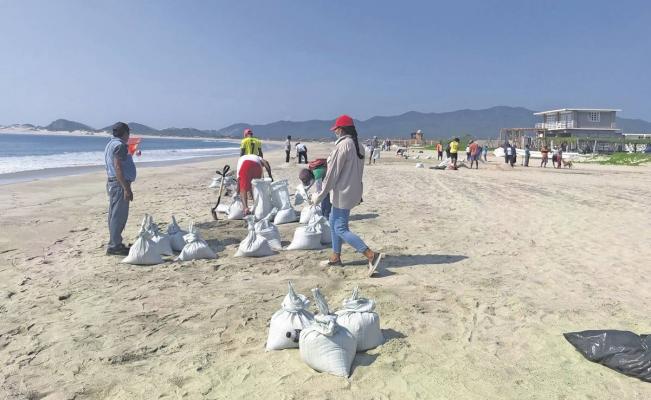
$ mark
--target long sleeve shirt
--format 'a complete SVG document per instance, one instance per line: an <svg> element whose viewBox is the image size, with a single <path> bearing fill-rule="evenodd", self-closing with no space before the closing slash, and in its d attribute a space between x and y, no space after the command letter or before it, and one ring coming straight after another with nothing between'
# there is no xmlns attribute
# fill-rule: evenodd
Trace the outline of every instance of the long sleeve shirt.
<svg viewBox="0 0 651 400"><path fill-rule="evenodd" d="M332 151L327 160L327 170L322 189L319 193L316 202L319 203L324 199L327 194L331 192L331 197L332 205L337 208L350 210L356 206L361 202L363 190L362 177L363 179L364 159L358 158L353 138L349 136L342 136L336 141L334 150ZM360 151L364 156L364 151L362 146L360 146Z"/></svg>

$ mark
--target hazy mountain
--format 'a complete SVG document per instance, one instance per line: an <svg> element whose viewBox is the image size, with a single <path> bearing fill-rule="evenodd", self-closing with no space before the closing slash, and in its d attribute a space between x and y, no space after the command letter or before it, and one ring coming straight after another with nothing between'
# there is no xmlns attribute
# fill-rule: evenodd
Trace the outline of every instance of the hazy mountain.
<svg viewBox="0 0 651 400"><path fill-rule="evenodd" d="M78 130L87 131L95 131L95 129L89 126L82 123L77 122L64 119L57 119L45 127L43 127L47 130L52 131L74 131Z"/></svg>
<svg viewBox="0 0 651 400"><path fill-rule="evenodd" d="M129 126L131 133L140 134L155 134L160 131L156 129L146 125L135 122L127 122L128 126ZM101 129L101 131L112 132L113 126L114 125L110 125Z"/></svg>
<svg viewBox="0 0 651 400"><path fill-rule="evenodd" d="M617 127L626 133L651 133L651 122L639 119L635 119L617 118Z"/></svg>

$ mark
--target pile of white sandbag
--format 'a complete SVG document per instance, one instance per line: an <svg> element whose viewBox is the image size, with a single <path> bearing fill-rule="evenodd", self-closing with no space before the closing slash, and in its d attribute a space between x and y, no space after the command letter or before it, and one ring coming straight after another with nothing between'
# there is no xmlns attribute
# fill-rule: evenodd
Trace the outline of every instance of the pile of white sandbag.
<svg viewBox="0 0 651 400"><path fill-rule="evenodd" d="M137 239L131 247L129 253L122 261L124 263L136 265L151 265L163 263L163 260L160 253L158 244L152 240L152 235L148 230L149 216L145 215L141 224Z"/></svg>
<svg viewBox="0 0 651 400"><path fill-rule="evenodd" d="M176 260L187 261L201 259L213 259L217 257L215 253L208 244L200 235L197 228L194 226L194 222L190 222L189 229L189 233L183 236L185 243L185 245Z"/></svg>
<svg viewBox="0 0 651 400"><path fill-rule="evenodd" d="M267 342L266 343L266 350L278 350L290 348L298 348L299 336L301 331L306 328L313 322L314 316L308 309L310 302L306 296L296 293L290 280L288 283L288 293L283 300L281 308L271 317Z"/></svg>
<svg viewBox="0 0 651 400"><path fill-rule="evenodd" d="M274 250L282 250L281 237L279 231L276 225L270 221L271 215L275 212L270 213L270 214L255 224L255 231L258 235L262 236L266 239L270 246Z"/></svg>
<svg viewBox="0 0 651 400"><path fill-rule="evenodd" d="M247 222L248 233L245 239L241 242L235 255L237 257L262 257L275 254L269 243L265 237L256 233L255 228L255 218L253 215L249 215L244 218Z"/></svg>
<svg viewBox="0 0 651 400"><path fill-rule="evenodd" d="M342 305L344 307L336 312L337 318L337 323L349 330L356 339L356 347L357 351L365 351L376 347L384 343L384 338L380 328L380 324L379 315L374 311L375 307L375 301L360 297L359 294L359 289L356 285L350 298L343 300Z"/></svg>
<svg viewBox="0 0 651 400"><path fill-rule="evenodd" d="M219 188L221 184L222 178L224 181L224 189L226 192L231 191L235 191L237 186L237 181L231 176L227 176L224 178L220 175L213 177L211 184L210 183L209 188Z"/></svg>
<svg viewBox="0 0 651 400"><path fill-rule="evenodd" d="M309 224L302 226L298 226L295 231L292 241L286 249L289 250L313 250L322 248L322 232L319 228L319 224Z"/></svg>
<svg viewBox="0 0 651 400"><path fill-rule="evenodd" d="M282 180L271 183L271 200L272 204L277 210L273 223L277 225L294 222L298 219L296 211L292 208L290 197L288 184L288 180Z"/></svg>
<svg viewBox="0 0 651 400"><path fill-rule="evenodd" d="M332 243L331 229L328 220L323 216L318 214L314 214L308 223L308 226L312 225L316 227L317 230L321 232L321 236L320 238L321 244L327 245Z"/></svg>
<svg viewBox="0 0 651 400"><path fill-rule="evenodd" d="M301 211L299 222L301 224L307 224L314 215L322 215L322 211L320 206L315 204L311 204L304 206L302 210Z"/></svg>
<svg viewBox="0 0 651 400"><path fill-rule="evenodd" d="M167 229L167 233L170 240L171 248L175 251L181 251L185 245L185 242L183 238L188 232L181 229L176 220L174 216L172 216L172 222L168 225Z"/></svg>
<svg viewBox="0 0 651 400"><path fill-rule="evenodd" d="M154 223L152 215L145 215L148 220L146 227L147 231L151 234L151 238L153 242L157 244L158 248L159 254L167 256L171 256L174 255L173 250L171 244L171 239L168 235L160 233L158 226Z"/></svg>
<svg viewBox="0 0 651 400"><path fill-rule="evenodd" d="M331 314L326 301L321 294L318 288L312 290L319 311L311 325L301 331L299 342L299 348L301 359L312 368L321 372L327 372L339 376L348 377L356 352L356 340L349 330L337 324L337 317Z"/></svg>

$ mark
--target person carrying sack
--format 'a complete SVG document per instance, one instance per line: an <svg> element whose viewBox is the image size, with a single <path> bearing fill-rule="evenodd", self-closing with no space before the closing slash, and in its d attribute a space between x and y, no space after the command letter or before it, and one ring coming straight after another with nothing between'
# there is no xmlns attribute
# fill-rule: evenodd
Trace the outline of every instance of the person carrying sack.
<svg viewBox="0 0 651 400"><path fill-rule="evenodd" d="M342 266L341 256L343 241L354 247L356 251L363 254L368 260L368 275L371 276L377 269L384 254L372 250L356 235L349 230L349 219L351 209L360 204L362 200L363 185L362 181L364 166L364 152L359 144L357 132L352 118L344 114L336 119L334 126L330 129L338 136L334 148L327 160L327 171L320 192L312 194L311 198L312 204L319 204L329 192L331 195L332 209L329 220L331 228L332 246L333 253L324 264L330 266Z"/></svg>
<svg viewBox="0 0 651 400"><path fill-rule="evenodd" d="M248 215L250 211L248 207L248 200L249 194L253 199L252 179L261 179L263 175L262 167L266 168L269 178L273 179L270 164L262 158L256 155L244 155L239 158L237 166L237 171L239 191L244 209L244 215Z"/></svg>
<svg viewBox="0 0 651 400"><path fill-rule="evenodd" d="M304 187L308 188L315 184L315 192L321 192L324 178L325 178L327 170L327 160L320 158L313 161L308 164L308 169L302 169L299 173L299 178ZM329 194L328 192L320 204L322 213L323 216L327 219L329 218L332 207Z"/></svg>

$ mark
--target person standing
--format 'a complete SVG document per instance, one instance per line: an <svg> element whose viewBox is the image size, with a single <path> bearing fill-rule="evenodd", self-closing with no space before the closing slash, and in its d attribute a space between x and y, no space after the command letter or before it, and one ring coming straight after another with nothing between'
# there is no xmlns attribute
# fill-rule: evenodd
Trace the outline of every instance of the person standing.
<svg viewBox="0 0 651 400"><path fill-rule="evenodd" d="M470 168L471 170L474 162L476 165L476 169L478 169L478 165L481 151L479 146L476 142L472 141L471 141L469 145L470 157Z"/></svg>
<svg viewBox="0 0 651 400"><path fill-rule="evenodd" d="M455 138L449 143L450 151L450 158L453 165L453 168L456 169L458 157L458 149L460 140L459 138Z"/></svg>
<svg viewBox="0 0 651 400"><path fill-rule="evenodd" d="M523 164L526 168L527 167L529 166L530 154L530 147L527 143L527 145L525 145L525 151Z"/></svg>
<svg viewBox="0 0 651 400"><path fill-rule="evenodd" d="M301 160L304 160L305 165L306 164L308 163L307 158L307 149L306 145L300 142L297 142L296 147L297 156L298 160L298 163L301 164Z"/></svg>
<svg viewBox="0 0 651 400"><path fill-rule="evenodd" d="M286 158L285 163L289 163L291 150L291 137L289 134L285 142L285 148Z"/></svg>
<svg viewBox="0 0 651 400"><path fill-rule="evenodd" d="M546 168L548 161L549 147L548 149L547 145L543 145L542 149L541 150L541 154L542 158L540 166Z"/></svg>
<svg viewBox="0 0 651 400"><path fill-rule="evenodd" d="M507 144L505 146L505 162L511 165L512 168L513 166L513 162L510 161L513 159L512 155L513 151L513 147L511 145Z"/></svg>
<svg viewBox="0 0 651 400"><path fill-rule="evenodd" d="M517 148L514 143L511 146L511 154L510 163L511 167L514 167L514 165L517 161Z"/></svg>
<svg viewBox="0 0 651 400"><path fill-rule="evenodd" d="M562 147L560 147L558 148L557 157L557 168L560 169L562 168L562 157L563 151Z"/></svg>
<svg viewBox="0 0 651 400"><path fill-rule="evenodd" d="M356 235L349 230L350 210L360 204L362 200L363 185L364 153L358 141L358 135L352 118L346 115L342 115L336 119L334 126L331 129L337 137L334 148L327 160L327 170L322 189L320 192L312 194L311 198L312 204L319 204L327 194L331 193L332 208L330 218L333 254L327 260L326 265L333 266L341 266L341 250L344 241L368 259L368 275L371 276L376 270L380 264L383 254L372 250Z"/></svg>
<svg viewBox="0 0 651 400"><path fill-rule="evenodd" d="M128 151L128 142L130 134L130 130L127 124L122 122L117 122L113 127L112 132L113 136L105 148L104 154L107 177L106 187L109 200L108 217L109 239L106 255L128 255L130 249L122 243L122 233L127 223L130 203L134 199L131 186L136 178L136 168L132 156Z"/></svg>
<svg viewBox="0 0 651 400"><path fill-rule="evenodd" d="M244 137L241 142L241 151L240 156L248 155L253 154L263 158L262 147L262 142L257 138L253 137L253 132L250 128L246 128L243 133Z"/></svg>
<svg viewBox="0 0 651 400"><path fill-rule="evenodd" d="M466 161L471 161L471 153L469 145L467 145L465 149L466 155ZM472 144L472 141L471 142Z"/></svg>
<svg viewBox="0 0 651 400"><path fill-rule="evenodd" d="M436 146L437 156L437 160L441 160L442 162L443 156L443 149L442 144L440 141Z"/></svg>
<svg viewBox="0 0 651 400"><path fill-rule="evenodd" d="M486 143L483 147L483 158L484 162L487 162L487 160L488 146Z"/></svg>
<svg viewBox="0 0 651 400"><path fill-rule="evenodd" d="M242 155L238 160L236 172L238 180L239 191L244 210L244 215L248 215L250 211L248 207L248 199L250 195L253 199L252 180L255 179L261 179L263 175L262 167L264 167L272 181L273 181L270 164L261 157L253 154Z"/></svg>

